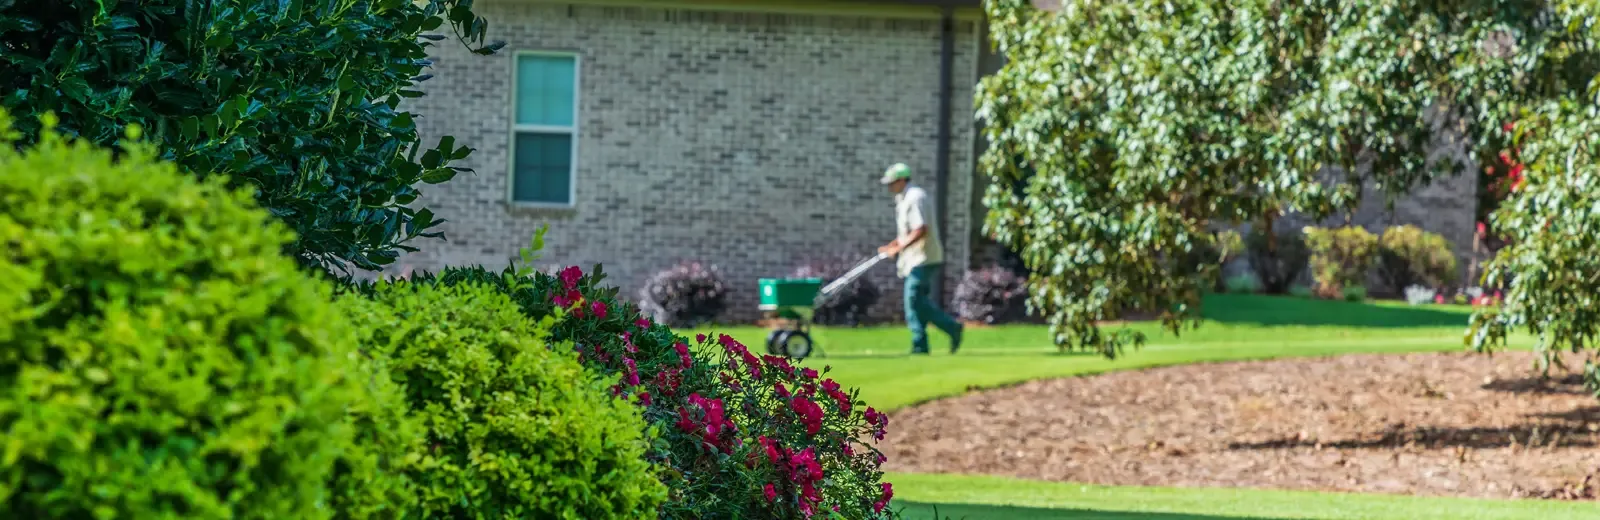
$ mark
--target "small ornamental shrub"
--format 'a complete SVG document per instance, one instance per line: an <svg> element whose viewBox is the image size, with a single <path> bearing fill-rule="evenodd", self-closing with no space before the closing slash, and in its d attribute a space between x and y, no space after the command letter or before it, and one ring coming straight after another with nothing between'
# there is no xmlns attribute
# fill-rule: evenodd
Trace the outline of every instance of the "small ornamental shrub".
<svg viewBox="0 0 1600 520"><path fill-rule="evenodd" d="M1368 296L1368 292L1364 285L1350 285L1342 288L1341 295L1344 300L1350 302L1365 302Z"/></svg>
<svg viewBox="0 0 1600 520"><path fill-rule="evenodd" d="M15 111L23 144L40 139L36 116L49 109L59 118L61 130L102 146L119 141L128 125L142 125L164 158L193 176L225 175L234 186L251 189L260 203L294 232L286 251L307 262L373 270L390 263L415 239L438 236L438 220L428 210L415 207L420 185L441 183L466 170L458 165L473 151L444 135L433 145L423 143L406 100L420 97L434 45L469 45L479 54L491 54L504 43L485 43L486 21L474 14L471 0L309 1L208 0L197 1L0 0L0 106Z"/></svg>
<svg viewBox="0 0 1600 520"><path fill-rule="evenodd" d="M1299 298L1311 298L1315 297L1315 292L1308 286L1296 284L1290 288L1289 293L1291 296Z"/></svg>
<svg viewBox="0 0 1600 520"><path fill-rule="evenodd" d="M438 273L413 273L413 283L451 285L478 283L492 285L518 303L524 315L537 319L554 318L551 339L576 350L579 360L590 369L619 379L611 391L633 402L659 434L644 459L662 466L658 476L671 490L659 513L662 518L687 520L717 518L802 518L806 507L821 516L837 506L850 519L890 519L895 513L883 507L891 493L878 470L884 456L864 443L866 436L881 437L888 418L855 399L854 394L810 369L788 366L786 360L756 356L730 340L699 338L693 342L641 314L639 310L617 298L617 289L603 286L604 274L597 265L589 274L574 266L549 274L512 266L498 273L479 267L446 269Z"/></svg>
<svg viewBox="0 0 1600 520"><path fill-rule="evenodd" d="M880 300L881 292L875 283L864 275L840 288L837 293L821 302L815 309L814 322L824 325L856 326L869 321L869 311ZM790 273L791 278L822 278L825 284L834 280L845 274L856 265L859 259L843 255L831 255L805 262Z"/></svg>
<svg viewBox="0 0 1600 520"><path fill-rule="evenodd" d="M961 320L990 324L1005 323L1021 319L1026 313L1026 302L1028 295L1026 280L1007 268L990 267L982 269L967 271L953 295L953 304Z"/></svg>
<svg viewBox="0 0 1600 520"><path fill-rule="evenodd" d="M1249 294L1261 293L1262 285L1252 274L1240 274L1228 278L1226 288L1228 293Z"/></svg>
<svg viewBox="0 0 1600 520"><path fill-rule="evenodd" d="M1315 291L1321 298L1335 299L1343 297L1345 287L1363 285L1376 257L1377 251L1377 237L1361 227L1352 226L1334 229L1309 227L1305 231L1307 247L1312 251L1311 264Z"/></svg>
<svg viewBox="0 0 1600 520"><path fill-rule="evenodd" d="M1416 285L1437 287L1455 283L1458 275L1457 259L1448 240L1438 234L1426 232L1414 226L1399 226L1386 229L1379 240L1378 261L1378 272L1389 287L1397 290Z"/></svg>
<svg viewBox="0 0 1600 520"><path fill-rule="evenodd" d="M1258 228L1250 233L1245 240L1245 248L1249 263L1263 287L1264 292L1271 294L1282 294L1289 291L1305 270L1310 254L1304 238L1299 232L1285 231L1270 235Z"/></svg>
<svg viewBox="0 0 1600 520"><path fill-rule="evenodd" d="M420 509L414 518L513 518L630 519L655 518L666 491L644 456L648 441L638 410L610 394L617 376L598 378L581 367L566 348L549 349L548 329L555 317L534 322L497 288L473 283L445 286L401 281L372 286L370 298L347 296L352 318L361 331L363 348L403 390L405 401L424 427L425 446L408 474L417 486Z"/></svg>
<svg viewBox="0 0 1600 520"><path fill-rule="evenodd" d="M158 160L149 146L127 146L114 161L112 152L57 136L54 117L45 117L42 139L19 153L4 112L0 110L0 273L0 444L0 517L20 519L84 518L329 519L327 480L351 442L345 409L360 405L362 382L354 375L353 337L332 305L328 287L300 271L282 252L292 236L245 192L228 190L220 177L201 182ZM345 491L367 494L356 482Z"/></svg>
<svg viewBox="0 0 1600 520"><path fill-rule="evenodd" d="M640 290L639 302L644 312L655 320L676 328L690 328L712 322L725 311L727 306L728 288L716 266L695 263L682 263L661 271L650 277Z"/></svg>

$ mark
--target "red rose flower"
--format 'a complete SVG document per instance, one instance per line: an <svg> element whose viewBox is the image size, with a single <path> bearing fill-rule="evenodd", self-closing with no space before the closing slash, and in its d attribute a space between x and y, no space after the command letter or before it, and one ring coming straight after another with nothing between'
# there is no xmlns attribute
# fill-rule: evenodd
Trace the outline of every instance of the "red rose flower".
<svg viewBox="0 0 1600 520"><path fill-rule="evenodd" d="M775 501L776 497L776 491L772 483L766 483L763 489L763 492L766 499L769 503Z"/></svg>

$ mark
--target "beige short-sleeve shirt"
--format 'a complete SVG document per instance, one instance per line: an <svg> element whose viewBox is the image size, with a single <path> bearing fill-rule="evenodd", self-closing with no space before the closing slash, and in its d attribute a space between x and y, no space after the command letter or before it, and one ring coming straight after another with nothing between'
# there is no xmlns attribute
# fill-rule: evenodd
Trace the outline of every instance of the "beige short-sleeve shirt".
<svg viewBox="0 0 1600 520"><path fill-rule="evenodd" d="M927 227L923 239L901 251L897 259L897 270L900 277L907 277L913 268L924 265L943 263L943 251L935 220L934 202L922 188L909 184L901 193L895 196L897 229L898 237L906 237L917 227Z"/></svg>

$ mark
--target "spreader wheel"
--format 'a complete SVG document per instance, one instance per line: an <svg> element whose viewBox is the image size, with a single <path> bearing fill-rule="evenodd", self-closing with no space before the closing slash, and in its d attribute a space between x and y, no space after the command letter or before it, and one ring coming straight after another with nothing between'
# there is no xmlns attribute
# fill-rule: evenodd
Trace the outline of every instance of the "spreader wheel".
<svg viewBox="0 0 1600 520"><path fill-rule="evenodd" d="M779 341L785 354L789 357L795 359L803 359L809 356L812 352L813 345L811 337L805 332L794 331L780 337Z"/></svg>
<svg viewBox="0 0 1600 520"><path fill-rule="evenodd" d="M767 350L770 355L779 356L785 355L782 341L789 331L780 329L770 331L766 341Z"/></svg>

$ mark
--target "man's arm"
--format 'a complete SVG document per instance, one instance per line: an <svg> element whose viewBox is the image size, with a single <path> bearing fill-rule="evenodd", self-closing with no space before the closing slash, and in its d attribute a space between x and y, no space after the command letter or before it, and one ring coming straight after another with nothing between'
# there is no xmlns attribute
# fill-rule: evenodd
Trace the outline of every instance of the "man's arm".
<svg viewBox="0 0 1600 520"><path fill-rule="evenodd" d="M921 226L915 228L906 235L895 240L879 248L879 252L893 257L906 248L923 239L926 233L926 226Z"/></svg>
<svg viewBox="0 0 1600 520"><path fill-rule="evenodd" d="M926 222L923 214L924 208L924 200L919 195L906 215L907 224L911 231L879 249L880 253L895 256L908 247L915 244L926 236L927 230Z"/></svg>

